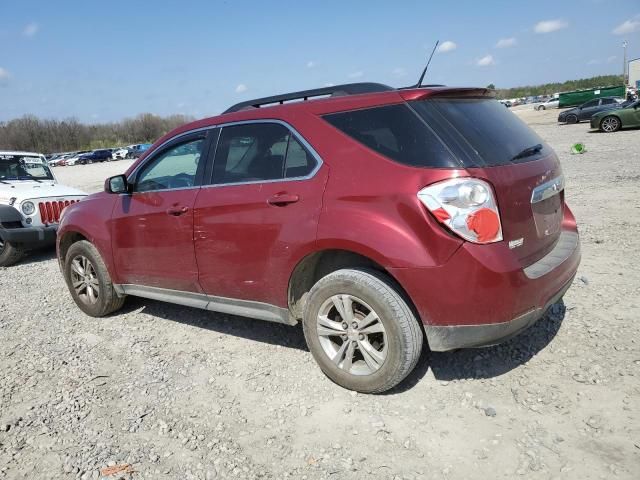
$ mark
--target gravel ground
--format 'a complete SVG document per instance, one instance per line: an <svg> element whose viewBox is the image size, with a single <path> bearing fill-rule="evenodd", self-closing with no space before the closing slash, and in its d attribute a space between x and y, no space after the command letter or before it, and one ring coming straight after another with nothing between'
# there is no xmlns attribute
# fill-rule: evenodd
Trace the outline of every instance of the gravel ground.
<svg viewBox="0 0 640 480"><path fill-rule="evenodd" d="M543 320L516 338L498 347L424 355L415 372L397 389L385 395L360 395L338 388L323 376L305 347L301 329L131 298L122 313L102 320L85 317L71 300L58 270L53 250L35 253L19 265L0 271L0 478L98 478L126 464L128 470L107 477L132 479L295 478L465 479L470 478L584 479L637 478L640 471L640 436L639 261L640 241L639 188L640 130L607 134L589 133L587 124L556 126L556 112L521 109L516 112L531 124L559 153L567 180L567 198L580 223L584 258L574 286ZM104 177L123 171L130 162L119 162L56 169L61 181L91 191L100 190ZM569 154L570 145L581 140L589 152L574 156Z"/></svg>

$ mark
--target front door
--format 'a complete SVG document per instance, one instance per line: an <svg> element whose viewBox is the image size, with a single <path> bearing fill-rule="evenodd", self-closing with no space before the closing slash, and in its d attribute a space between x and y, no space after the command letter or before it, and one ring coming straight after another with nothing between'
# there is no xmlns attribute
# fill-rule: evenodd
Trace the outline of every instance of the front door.
<svg viewBox="0 0 640 480"><path fill-rule="evenodd" d="M283 124L274 122L257 122L223 127L215 154L211 184L203 187L198 195L195 206L195 242L200 284L207 294L228 298L255 301L286 307L289 276L298 260L306 254L315 242L317 225L322 203L322 196L327 176L327 170L311 147L300 137Z"/></svg>
<svg viewBox="0 0 640 480"><path fill-rule="evenodd" d="M203 173L207 140L205 131L182 137L153 153L129 179L133 186L133 193L119 196L112 215L112 245L117 274L120 283L194 292L200 292L193 240L194 203L199 190Z"/></svg>

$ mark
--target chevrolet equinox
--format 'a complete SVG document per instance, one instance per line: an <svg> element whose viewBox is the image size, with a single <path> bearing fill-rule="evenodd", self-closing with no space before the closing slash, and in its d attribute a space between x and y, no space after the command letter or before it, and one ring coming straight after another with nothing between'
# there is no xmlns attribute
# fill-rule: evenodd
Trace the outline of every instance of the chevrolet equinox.
<svg viewBox="0 0 640 480"><path fill-rule="evenodd" d="M119 310L129 295L292 325L301 322L310 351L324 373L338 385L362 392L382 392L395 386L409 374L419 359L424 341L433 352L492 345L512 337L538 320L569 288L581 259L576 220L565 202L563 174L556 154L542 139L484 89L439 87L395 89L376 83L358 83L285 94L243 102L220 115L184 125L162 137L122 175L106 179L104 190L64 209L56 238L59 263L73 300L85 314L98 318Z"/></svg>

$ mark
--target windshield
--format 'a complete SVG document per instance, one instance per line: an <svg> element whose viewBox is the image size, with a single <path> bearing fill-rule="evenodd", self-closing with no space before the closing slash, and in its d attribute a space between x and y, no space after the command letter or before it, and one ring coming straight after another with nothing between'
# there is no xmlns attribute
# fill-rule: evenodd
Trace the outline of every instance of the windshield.
<svg viewBox="0 0 640 480"><path fill-rule="evenodd" d="M54 178L52 173L48 166L43 163L40 157L32 156L4 155L0 155L0 180L33 180L37 181L48 180L53 180Z"/></svg>

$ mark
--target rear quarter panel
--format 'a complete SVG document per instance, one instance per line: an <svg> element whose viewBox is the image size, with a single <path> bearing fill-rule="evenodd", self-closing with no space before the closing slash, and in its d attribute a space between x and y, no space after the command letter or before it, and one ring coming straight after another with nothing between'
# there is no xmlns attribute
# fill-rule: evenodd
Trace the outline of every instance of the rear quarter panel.
<svg viewBox="0 0 640 480"><path fill-rule="evenodd" d="M310 142L330 168L318 229L317 249L340 249L352 251L368 257L387 268L398 268L416 266L426 267L438 265L446 261L461 245L462 241L443 229L417 198L417 192L425 186L438 181L468 175L463 169L426 169L409 167L388 159L360 144L330 125L318 116L308 115L303 119L298 119L296 126Z"/></svg>

